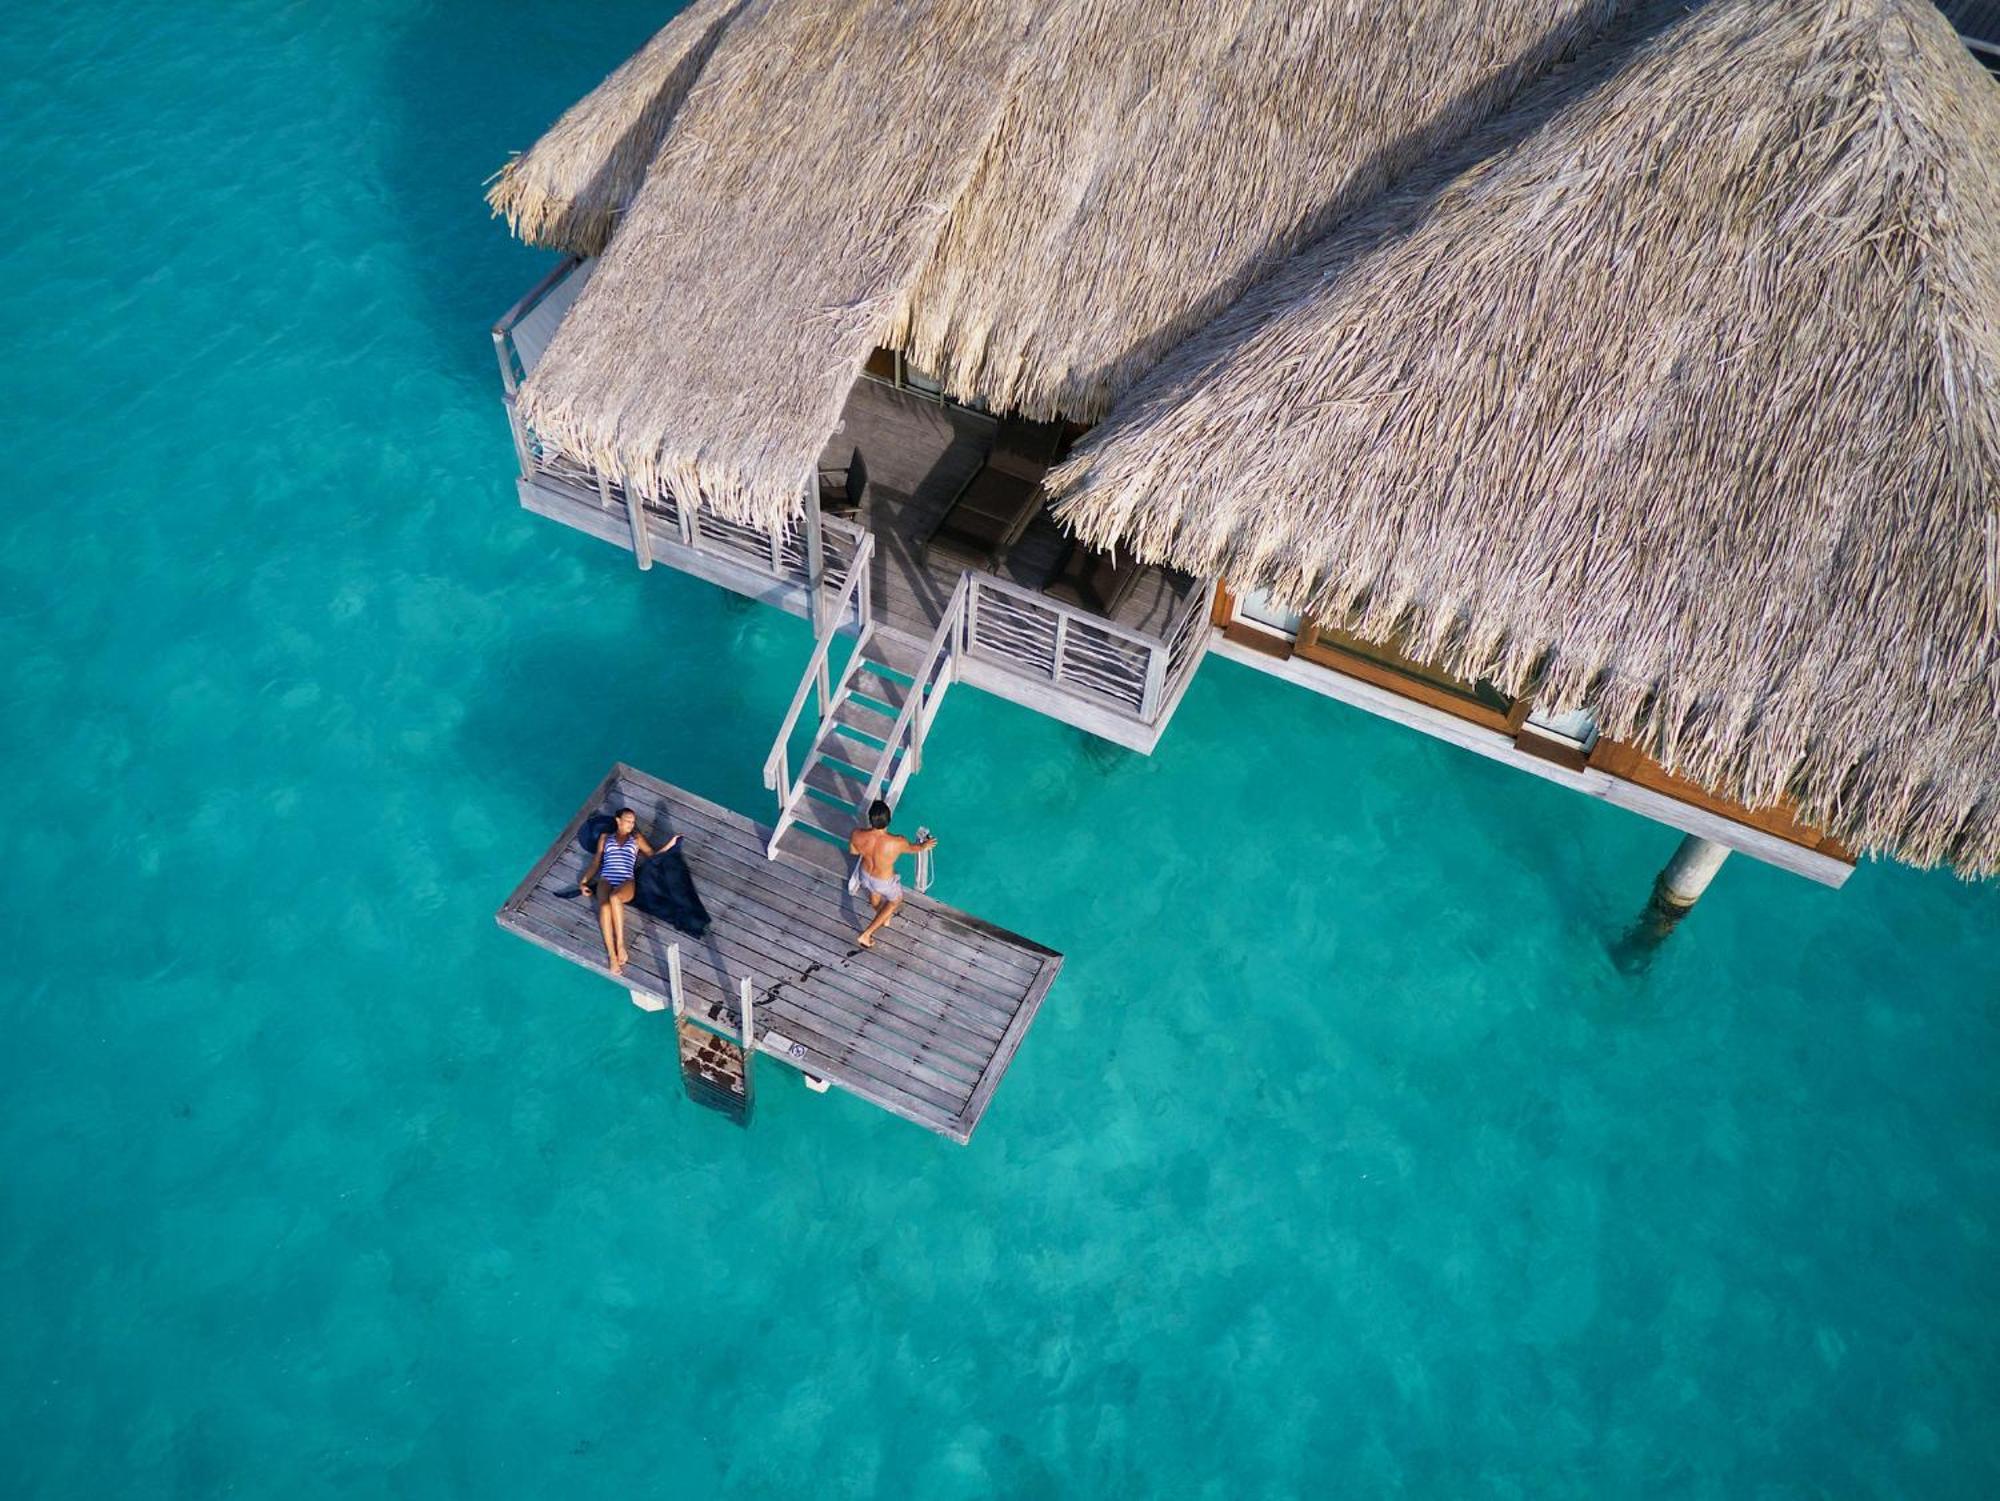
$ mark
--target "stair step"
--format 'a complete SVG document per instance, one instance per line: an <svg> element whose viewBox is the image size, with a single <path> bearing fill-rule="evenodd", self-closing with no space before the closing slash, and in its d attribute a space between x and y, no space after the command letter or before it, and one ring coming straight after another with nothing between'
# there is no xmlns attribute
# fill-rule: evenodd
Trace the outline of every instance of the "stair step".
<svg viewBox="0 0 2000 1501"><path fill-rule="evenodd" d="M913 679L925 661L925 648L921 645L907 644L878 628L871 636L864 650L864 660L882 667L906 680Z"/></svg>
<svg viewBox="0 0 2000 1501"><path fill-rule="evenodd" d="M862 797L866 790L866 777L857 774L833 762L815 756L810 758L801 778L804 785L814 791L835 799L850 809L858 808Z"/></svg>
<svg viewBox="0 0 2000 1501"><path fill-rule="evenodd" d="M890 675L878 665L864 661L851 680L849 691L888 708L893 714L899 714L913 687L913 683L904 677Z"/></svg>
<svg viewBox="0 0 2000 1501"><path fill-rule="evenodd" d="M845 881L852 865L852 857L846 853L846 838L835 839L808 825L793 823L788 825L779 842L780 848L789 854L824 869Z"/></svg>
<svg viewBox="0 0 2000 1501"><path fill-rule="evenodd" d="M883 746L876 741L849 734L838 726L831 726L822 732L814 748L815 754L834 758L862 772L864 776L871 774L882 756Z"/></svg>
<svg viewBox="0 0 2000 1501"><path fill-rule="evenodd" d="M843 848L858 825L858 820L850 810L838 808L812 797L800 796L791 810L797 825L810 828L837 841Z"/></svg>
<svg viewBox="0 0 2000 1501"><path fill-rule="evenodd" d="M844 695L834 704L831 716L833 723L858 732L879 742L886 743L896 724L896 714L887 714L855 697Z"/></svg>

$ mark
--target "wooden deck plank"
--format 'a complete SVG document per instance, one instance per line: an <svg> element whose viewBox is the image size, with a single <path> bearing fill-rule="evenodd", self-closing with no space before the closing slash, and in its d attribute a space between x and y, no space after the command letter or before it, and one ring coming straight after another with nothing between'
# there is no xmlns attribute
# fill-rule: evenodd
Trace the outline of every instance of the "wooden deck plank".
<svg viewBox="0 0 2000 1501"><path fill-rule="evenodd" d="M863 379L851 390L837 431L821 458L822 467L845 468L858 447L870 478L864 518L877 540L872 576L877 620L919 640L928 639L949 600L960 570L949 564L931 565L923 558L923 546L964 484L982 466L995 423L989 418ZM1148 565L1110 616L1117 624L1163 638L1195 581ZM1033 519L998 571L1000 577L1037 592L1055 578L1070 543L1045 508Z"/></svg>
<svg viewBox="0 0 2000 1501"><path fill-rule="evenodd" d="M990 949L995 965L1024 980L1039 969L1040 947L968 916L926 901L908 903L897 922L908 916L912 922L899 930L893 923L880 940L906 962L922 958L912 933L935 931L953 940L955 948L938 951L949 954L963 948ZM829 891L822 870L796 867L781 859L763 866L774 882L794 888L798 897L823 906L830 902L838 914L858 916L866 910L857 899L847 900L843 882ZM718 839L740 849L755 850L761 862L765 828L740 819L734 826L702 820L699 826L703 837ZM1004 982L1000 986L1010 997L1018 996L1019 986Z"/></svg>
<svg viewBox="0 0 2000 1501"><path fill-rule="evenodd" d="M911 1008L882 977L856 973L850 967L859 951L839 955L790 940L761 915L715 900L710 908L718 923L700 944L638 914L630 915L635 967L640 965L638 927L661 930L641 972L665 980L665 948L678 941L683 949L683 984L707 982L733 1009L736 983L746 975L762 997L787 988L798 974L813 971L817 982L802 994L780 1000L796 1009L837 1013L856 1029L876 1026L900 1036L903 1045L921 1057L927 1051L949 1051L959 1069L971 1063L968 1079L976 1075L1001 1039L960 1028L949 1014ZM587 901L537 893L523 908L572 934L579 944L597 943L594 910ZM705 900L717 898L710 871L704 873ZM727 925L727 937L715 936Z"/></svg>
<svg viewBox="0 0 2000 1501"><path fill-rule="evenodd" d="M843 863L815 864L784 852L773 862L764 857L768 828L622 765L614 767L500 909L499 922L521 936L628 989L666 997L669 952L678 943L684 991L691 1012L733 1027L739 978L750 977L758 997L760 1050L961 1142L978 1122L1062 960L1053 951L914 893L874 950L860 950L851 941L867 914L845 888ZM650 836L686 835L686 856L714 923L700 942L642 914L627 913L632 961L621 976L608 975L591 901L555 894L573 884L586 859L575 838L590 813L622 805L633 806Z"/></svg>
<svg viewBox="0 0 2000 1501"><path fill-rule="evenodd" d="M896 1099L898 1112L936 1129L963 1118L964 1092L943 1093L907 1078L898 1070L865 1053L857 1054L846 1037L829 1033L810 1018L788 1018L785 1024L767 1029L805 1044L830 1067L827 1072L812 1071L860 1094L857 1084L865 1086L870 1098L881 1104ZM551 927L546 918L547 909L536 903L503 918L503 926L543 948L576 962L577 937L572 930ZM707 993L704 1003L690 993L689 1010L707 1015L708 1003L723 997L714 987L702 987ZM623 985L632 974L613 978L600 962L585 962L585 966ZM735 1014L733 1005L727 1011L733 1028ZM660 993L665 994L665 979L661 976Z"/></svg>
<svg viewBox="0 0 2000 1501"><path fill-rule="evenodd" d="M772 1006L784 1015L813 1018L830 1035L852 1036L862 1052L887 1062L913 1059L912 1072L963 1102L996 1046L947 1052L942 1038L907 1021L895 1007L893 993L876 987L844 983L839 973L802 959L765 936L747 931L743 913L731 917L732 937L717 942L709 957L724 959L730 968L707 978L717 998L734 1001L734 980L750 976L760 1009ZM538 892L521 910L580 944L597 940L593 907ZM684 991L700 958L689 953L695 941L669 934L664 941L682 943ZM795 988L795 977L812 972L817 984ZM634 935L643 913L629 916ZM567 910L582 906L587 916Z"/></svg>
<svg viewBox="0 0 2000 1501"><path fill-rule="evenodd" d="M951 990L877 953L866 953L851 942L858 925L846 928L846 936L833 942L795 923L786 927L754 914L746 916L746 904L769 891L754 887L754 877L711 869L704 874L704 894L735 900L727 907L710 902L716 916L744 929L744 936L764 939L759 952L767 956L764 971L747 971L758 990L812 965L823 967L824 984L867 1005L888 1005L913 1029L919 1029L966 1054L985 1060L1007 1029L1024 987L1016 987L1013 1000L1002 1009L986 985Z"/></svg>
<svg viewBox="0 0 2000 1501"><path fill-rule="evenodd" d="M939 943L924 909L908 904L877 940L875 955L893 966L910 994L954 1009L986 1016L998 1032L1003 1030L1038 966L1016 970L1002 965L995 946L982 938L948 934ZM710 830L695 830L734 850L738 863L754 857L764 868L745 870L742 863L725 864L710 878L733 897L747 901L763 896L788 908L795 903L815 919L814 933L836 925L840 937L822 942L814 957L829 958L851 951L867 909L846 893L844 881L827 882L763 859L761 848L748 841L739 844ZM990 955L995 959L991 969L977 963ZM884 947L891 934L899 941L894 947Z"/></svg>
<svg viewBox="0 0 2000 1501"><path fill-rule="evenodd" d="M984 1111L1018 1048L1042 1001L1053 984L1061 967L1061 958L1051 958L1024 1000L1007 1034L969 1100L962 1118L968 1132Z"/></svg>

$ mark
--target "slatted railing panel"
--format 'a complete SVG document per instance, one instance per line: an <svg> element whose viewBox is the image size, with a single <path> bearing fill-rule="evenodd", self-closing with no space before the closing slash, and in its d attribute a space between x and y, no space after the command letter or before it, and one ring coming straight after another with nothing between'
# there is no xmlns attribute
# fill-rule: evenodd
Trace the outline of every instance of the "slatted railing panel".
<svg viewBox="0 0 2000 1501"><path fill-rule="evenodd" d="M1211 580L1200 584L1191 593L1168 639L1167 691L1166 698L1168 702L1192 673L1205 652L1209 637L1215 582Z"/></svg>
<svg viewBox="0 0 2000 1501"><path fill-rule="evenodd" d="M1113 706L1134 716L1141 714L1152 656L1164 647L1147 642L1093 617L975 574L967 630L967 649L1002 666L1043 680L1092 701Z"/></svg>
<svg viewBox="0 0 2000 1501"><path fill-rule="evenodd" d="M1056 611L1038 609L1012 596L989 588L983 581L975 581L976 600L968 647L1001 659L1008 664L1034 674L1053 679L1055 672Z"/></svg>
<svg viewBox="0 0 2000 1501"><path fill-rule="evenodd" d="M531 428L526 430L537 477L547 478L573 487L594 497L598 495L597 473L592 467L575 460L538 435ZM614 484L612 488L614 496L622 498L622 487Z"/></svg>
<svg viewBox="0 0 2000 1501"><path fill-rule="evenodd" d="M1118 702L1137 714L1142 706L1149 663L1156 647L1145 647L1116 635L1085 618L1073 616L1068 620L1057 682Z"/></svg>
<svg viewBox="0 0 2000 1501"><path fill-rule="evenodd" d="M767 531L733 522L704 509L699 512L695 543L699 550L733 558L768 573L772 571L772 539Z"/></svg>

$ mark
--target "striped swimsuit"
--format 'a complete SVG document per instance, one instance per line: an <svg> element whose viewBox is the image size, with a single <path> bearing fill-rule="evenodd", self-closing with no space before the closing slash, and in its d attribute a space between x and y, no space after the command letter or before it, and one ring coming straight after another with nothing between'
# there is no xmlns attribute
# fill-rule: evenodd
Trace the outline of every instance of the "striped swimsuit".
<svg viewBox="0 0 2000 1501"><path fill-rule="evenodd" d="M613 835L607 834L604 840L600 874L607 889L615 891L633 878L637 855L637 832L621 842Z"/></svg>

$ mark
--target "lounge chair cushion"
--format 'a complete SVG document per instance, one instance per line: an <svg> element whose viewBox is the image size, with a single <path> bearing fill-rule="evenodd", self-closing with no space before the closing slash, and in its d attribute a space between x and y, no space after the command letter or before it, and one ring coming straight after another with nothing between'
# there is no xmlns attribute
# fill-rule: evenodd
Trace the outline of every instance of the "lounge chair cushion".
<svg viewBox="0 0 2000 1501"><path fill-rule="evenodd" d="M1055 459L1062 432L1061 423L1033 423L1009 419L998 424L986 463L991 468L1018 479L1039 482Z"/></svg>
<svg viewBox="0 0 2000 1501"><path fill-rule="evenodd" d="M929 555L964 566L985 570L995 569L1040 504L1039 480L1024 479L991 467L977 471L947 512L925 547Z"/></svg>
<svg viewBox="0 0 2000 1501"><path fill-rule="evenodd" d="M1078 542L1072 542L1057 575L1042 591L1049 597L1075 605L1108 619L1131 590L1141 573L1141 565L1127 553L1117 550L1110 553L1095 552Z"/></svg>

